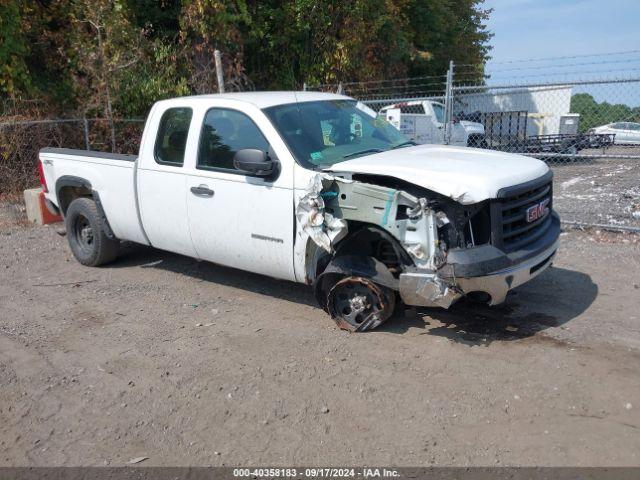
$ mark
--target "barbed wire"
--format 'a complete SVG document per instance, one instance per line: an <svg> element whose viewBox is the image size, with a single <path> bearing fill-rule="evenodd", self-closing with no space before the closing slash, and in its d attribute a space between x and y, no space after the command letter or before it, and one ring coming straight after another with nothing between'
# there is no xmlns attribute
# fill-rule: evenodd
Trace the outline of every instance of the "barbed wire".
<svg viewBox="0 0 640 480"><path fill-rule="evenodd" d="M493 61L490 60L484 63L486 64L500 65L505 64L514 64L519 63L540 61L572 59L593 57L597 57L618 55L635 54L640 53L640 50L629 50L625 51L621 51L589 54L582 54L551 57L542 57L502 61ZM459 63L458 66L474 66L477 64L467 64Z"/></svg>
<svg viewBox="0 0 640 480"><path fill-rule="evenodd" d="M428 83L423 84L411 84L397 85L387 86L375 88L348 88L344 91L355 92L363 92L372 91L379 92L390 91L394 91L419 88L435 90L444 91L445 87L444 85L440 85Z"/></svg>
<svg viewBox="0 0 640 480"><path fill-rule="evenodd" d="M515 84L528 82L528 79L545 78L551 78L547 81L551 83L565 82L572 83L577 76L587 75L594 77L586 80L593 81L603 80L606 82L627 81L630 77L619 74L631 74L640 71L640 67L631 69L598 70L592 71L554 72L550 73L532 74L514 76L500 76L486 75L479 78L478 76L461 74L453 76L453 82L457 84L474 84L482 86L488 86L495 82L509 82Z"/></svg>
<svg viewBox="0 0 640 480"><path fill-rule="evenodd" d="M526 89L542 87L578 86L616 84L621 84L636 83L640 82L640 76L628 78L616 78L604 79L564 81L560 86L558 83L531 83L509 84L509 83L494 85L456 85L452 88L462 91L463 90L484 89L488 90L509 89L522 89L522 91L526 91Z"/></svg>
<svg viewBox="0 0 640 480"><path fill-rule="evenodd" d="M615 64L630 64L640 62L640 58L632 58L634 59L614 60L607 60L596 62L588 62L572 63L553 65L540 65L493 70L492 69L484 68L483 70L491 74L505 72L521 71L528 70L546 68L566 68L578 66L604 65ZM454 65L454 72L456 70Z"/></svg>
<svg viewBox="0 0 640 480"><path fill-rule="evenodd" d="M310 90L329 87L336 87L340 85L340 84L344 87L355 85L382 84L382 83L395 82L408 81L428 79L446 79L446 74L442 75L421 76L398 78L389 79L373 80L357 82L343 82L329 83L313 85L307 85L307 89Z"/></svg>

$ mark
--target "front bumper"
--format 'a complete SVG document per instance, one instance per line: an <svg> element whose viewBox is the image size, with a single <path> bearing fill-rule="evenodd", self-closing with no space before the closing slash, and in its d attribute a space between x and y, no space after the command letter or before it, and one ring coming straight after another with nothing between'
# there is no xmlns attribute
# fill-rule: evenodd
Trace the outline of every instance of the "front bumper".
<svg viewBox="0 0 640 480"><path fill-rule="evenodd" d="M508 254L497 254L490 249L479 247L461 251L456 255L450 255L445 266L437 272L425 272L417 269L400 275L399 284L399 293L405 304L409 305L447 308L467 293L480 292L490 295L490 306L504 302L509 291L529 281L544 271L552 262L559 245L560 224L559 217L553 212L552 225L542 238L525 250Z"/></svg>

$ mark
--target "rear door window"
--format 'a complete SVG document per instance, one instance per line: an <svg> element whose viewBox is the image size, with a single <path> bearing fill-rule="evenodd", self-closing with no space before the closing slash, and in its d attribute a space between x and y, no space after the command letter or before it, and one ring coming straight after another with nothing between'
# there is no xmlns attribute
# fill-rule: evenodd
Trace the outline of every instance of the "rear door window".
<svg viewBox="0 0 640 480"><path fill-rule="evenodd" d="M167 109L163 114L159 126L154 151L156 163L174 166L182 166L184 163L184 156L189 128L192 116L192 108L173 108Z"/></svg>

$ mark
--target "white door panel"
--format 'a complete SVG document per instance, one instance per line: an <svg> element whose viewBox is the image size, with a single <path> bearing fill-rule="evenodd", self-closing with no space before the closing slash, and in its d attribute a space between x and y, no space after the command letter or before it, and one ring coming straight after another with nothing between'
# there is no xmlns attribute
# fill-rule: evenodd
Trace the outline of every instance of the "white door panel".
<svg viewBox="0 0 640 480"><path fill-rule="evenodd" d="M628 128L624 129L624 139L626 143L637 143L638 141L639 134L640 132L637 132L630 128L631 126L632 125L627 125Z"/></svg>
<svg viewBox="0 0 640 480"><path fill-rule="evenodd" d="M220 264L284 279L294 280L292 252L293 248L293 189L274 187L260 179L219 172L202 172L202 174L188 176L188 195L187 204L191 235L196 252L199 258ZM197 188L204 186L213 191L213 196L205 196L191 191L192 186Z"/></svg>
<svg viewBox="0 0 640 480"><path fill-rule="evenodd" d="M197 256L190 237L186 199L187 176L185 174L184 162L194 155L194 139L197 134L197 124L192 122L193 108L182 106L165 109L156 126L157 138L147 139L146 147L141 152L139 160L140 164L137 174L138 198L142 224L151 245L157 248L193 257Z"/></svg>
<svg viewBox="0 0 640 480"><path fill-rule="evenodd" d="M293 261L293 233L294 225L293 202L293 159L271 124L261 111L238 105L221 105L212 107L203 112L199 122L201 126L199 148L192 168L188 169L187 184L187 206L192 243L198 257L212 262L278 278L295 280ZM248 148L268 151L270 156L280 164L280 171L277 178L267 181L263 178L245 175L234 168L233 157L237 151Z"/></svg>
<svg viewBox="0 0 640 480"><path fill-rule="evenodd" d="M142 222L151 245L157 248L195 257L196 253L190 238L186 199L186 193L187 176L180 171L173 173L166 170L156 170L138 169L138 194Z"/></svg>
<svg viewBox="0 0 640 480"><path fill-rule="evenodd" d="M462 146L467 146L467 140L466 136L467 136L465 128L461 123L457 122L452 124L452 128L451 145Z"/></svg>

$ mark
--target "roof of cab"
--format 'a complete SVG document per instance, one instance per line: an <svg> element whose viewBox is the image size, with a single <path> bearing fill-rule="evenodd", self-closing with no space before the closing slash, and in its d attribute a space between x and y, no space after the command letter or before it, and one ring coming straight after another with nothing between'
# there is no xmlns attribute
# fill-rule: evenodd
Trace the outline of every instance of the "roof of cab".
<svg viewBox="0 0 640 480"><path fill-rule="evenodd" d="M283 91L261 92L256 91L254 92L236 92L220 94L213 94L181 97L164 100L162 103L180 104L186 100L193 101L201 101L224 99L244 102L252 104L261 109L273 106L304 102L334 100L354 100L349 97L342 95L322 92L302 91Z"/></svg>

